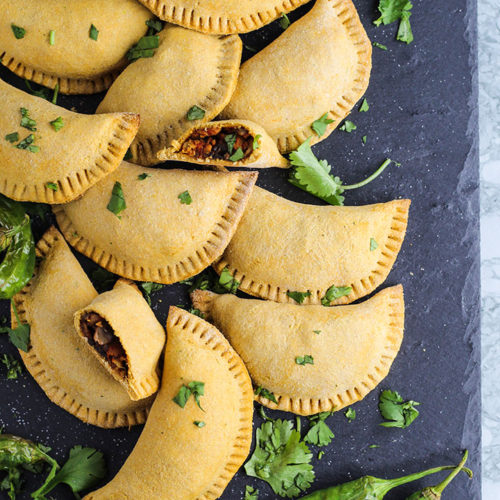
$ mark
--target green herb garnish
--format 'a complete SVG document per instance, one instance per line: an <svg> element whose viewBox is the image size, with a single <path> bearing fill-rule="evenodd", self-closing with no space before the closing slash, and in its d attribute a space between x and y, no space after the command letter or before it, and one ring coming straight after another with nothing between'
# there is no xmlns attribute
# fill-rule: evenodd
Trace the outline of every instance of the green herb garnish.
<svg viewBox="0 0 500 500"><path fill-rule="evenodd" d="M354 409L350 408L348 408L345 412L345 416L351 423L356 417L356 412Z"/></svg>
<svg viewBox="0 0 500 500"><path fill-rule="evenodd" d="M149 35L153 35L163 30L163 24L159 19L153 18L148 20L144 23L149 27L148 34Z"/></svg>
<svg viewBox="0 0 500 500"><path fill-rule="evenodd" d="M95 41L99 40L98 39L99 31L95 26L96 25L91 24L89 31L89 38Z"/></svg>
<svg viewBox="0 0 500 500"><path fill-rule="evenodd" d="M16 328L12 329L8 327L0 327L0 333L7 333L10 341L13 345L24 352L28 352L28 348L30 341L30 325L22 323L18 315L17 309L13 301L11 301L11 305L15 315L17 324Z"/></svg>
<svg viewBox="0 0 500 500"><path fill-rule="evenodd" d="M57 183L52 182L48 182L44 185L48 188L54 191L58 191L59 188Z"/></svg>
<svg viewBox="0 0 500 500"><path fill-rule="evenodd" d="M225 141L227 145L229 154L232 154L235 142L236 142L236 134L227 134L224 138Z"/></svg>
<svg viewBox="0 0 500 500"><path fill-rule="evenodd" d="M205 422L201 421L193 421L194 425L200 428L203 428L206 424Z"/></svg>
<svg viewBox="0 0 500 500"><path fill-rule="evenodd" d="M295 363L298 365L304 366L307 364L315 365L314 364L314 360L312 356L307 354L303 356L299 356L295 357Z"/></svg>
<svg viewBox="0 0 500 500"><path fill-rule="evenodd" d="M155 49L159 48L159 39L158 35L143 36L126 54L127 59L132 62L138 59L143 58L148 58L153 57L155 53Z"/></svg>
<svg viewBox="0 0 500 500"><path fill-rule="evenodd" d="M337 287L333 284L326 292L324 297L320 300L323 306L330 306L332 301L336 300L344 296L348 296L352 291L352 287Z"/></svg>
<svg viewBox="0 0 500 500"><path fill-rule="evenodd" d="M246 485L245 492L244 500L258 500L259 493L259 489L254 489L252 486Z"/></svg>
<svg viewBox="0 0 500 500"><path fill-rule="evenodd" d="M233 162L236 162L240 160L244 157L244 153L240 146L235 152L234 152L232 156L230 156L229 160Z"/></svg>
<svg viewBox="0 0 500 500"><path fill-rule="evenodd" d="M274 394L270 391L262 387L259 386L255 388L254 393L256 396L260 396L276 404L278 404L278 403Z"/></svg>
<svg viewBox="0 0 500 500"><path fill-rule="evenodd" d="M188 111L186 116L189 121L199 120L204 118L205 114L205 110L201 108L196 105L193 105Z"/></svg>
<svg viewBox="0 0 500 500"><path fill-rule="evenodd" d="M158 291L162 289L165 285L159 283L149 282L141 282L140 286L144 293L144 296L149 305L151 305L151 294Z"/></svg>
<svg viewBox="0 0 500 500"><path fill-rule="evenodd" d="M310 296L311 292L288 291L287 290L286 295L291 298L296 302L300 304L304 303L305 298Z"/></svg>
<svg viewBox="0 0 500 500"><path fill-rule="evenodd" d="M113 187L111 197L109 202L106 208L113 213L119 218L121 218L120 213L126 209L126 204L122 187L120 182L116 181Z"/></svg>
<svg viewBox="0 0 500 500"><path fill-rule="evenodd" d="M377 42L372 42L373 46L382 50L386 51L388 50L387 46Z"/></svg>
<svg viewBox="0 0 500 500"><path fill-rule="evenodd" d="M54 120L48 123L50 123L50 124L54 129L57 132L63 128L64 127L64 123L62 117L59 116Z"/></svg>
<svg viewBox="0 0 500 500"><path fill-rule="evenodd" d="M19 142L16 146L16 148L31 151L29 152L35 153L39 151L39 147L32 144L35 140L35 138L34 134L29 134L28 136Z"/></svg>
<svg viewBox="0 0 500 500"><path fill-rule="evenodd" d="M381 14L379 18L374 21L375 26L379 26L382 24L387 25L399 20L400 22L397 36L397 40L404 42L408 44L414 40L409 19L411 15L412 3L408 0L380 0L378 9Z"/></svg>
<svg viewBox="0 0 500 500"><path fill-rule="evenodd" d="M21 39L25 37L26 31L24 28L11 24L11 28L16 39Z"/></svg>
<svg viewBox="0 0 500 500"><path fill-rule="evenodd" d="M200 396L204 396L204 382L194 381L182 386L179 390L177 394L173 399L174 402L178 404L181 408L185 407L191 395L193 396L199 408L203 410L200 404Z"/></svg>
<svg viewBox="0 0 500 500"><path fill-rule="evenodd" d="M20 108L21 114L21 120L20 125L25 128L31 131L36 131L36 121L29 117L29 111L25 108Z"/></svg>
<svg viewBox="0 0 500 500"><path fill-rule="evenodd" d="M6 367L7 371L7 379L13 380L17 379L20 374L21 376L22 370L22 366L17 359L12 356L4 353L0 359L0 362Z"/></svg>
<svg viewBox="0 0 500 500"><path fill-rule="evenodd" d="M18 132L14 132L6 135L5 138L8 142L13 143L17 142L19 140L19 136Z"/></svg>
<svg viewBox="0 0 500 500"><path fill-rule="evenodd" d="M49 33L49 45L53 46L55 43L55 30L50 30Z"/></svg>
<svg viewBox="0 0 500 500"><path fill-rule="evenodd" d="M288 14L282 13L280 18L279 21L280 27L284 30L285 30L289 27L291 23L287 15Z"/></svg>
<svg viewBox="0 0 500 500"><path fill-rule="evenodd" d="M142 181L152 176L150 175L152 174L144 173L143 173L138 175L138 180Z"/></svg>
<svg viewBox="0 0 500 500"><path fill-rule="evenodd" d="M325 113L323 116L313 122L311 126L314 131L319 137L323 136L327 129L328 125L334 122L334 120L328 118L328 113Z"/></svg>
<svg viewBox="0 0 500 500"><path fill-rule="evenodd" d="M318 453L318 457L317 455L318 460L321 460L325 453L323 450L320 450Z"/></svg>
<svg viewBox="0 0 500 500"><path fill-rule="evenodd" d="M318 335L321 334L321 330L313 330L314 333Z"/></svg>
<svg viewBox="0 0 500 500"><path fill-rule="evenodd" d="M359 109L359 112L367 112L369 109L369 105L366 99L363 99L362 103Z"/></svg>
<svg viewBox="0 0 500 500"><path fill-rule="evenodd" d="M222 271L219 278L219 284L227 291L231 293L235 294L237 290L240 285L240 282L234 278L226 266Z"/></svg>
<svg viewBox="0 0 500 500"><path fill-rule="evenodd" d="M344 124L340 127L340 130L349 133L350 133L358 128L357 127L353 122L349 120L345 120Z"/></svg>
<svg viewBox="0 0 500 500"><path fill-rule="evenodd" d="M190 205L192 203L192 199L188 191L186 190L178 195L178 198L182 204Z"/></svg>
<svg viewBox="0 0 500 500"><path fill-rule="evenodd" d="M373 251L377 249L378 248L378 244L376 240L374 238L370 238L370 251Z"/></svg>
<svg viewBox="0 0 500 500"><path fill-rule="evenodd" d="M362 137L362 140L363 144L366 144L367 140L367 136L366 135Z"/></svg>
<svg viewBox="0 0 500 500"><path fill-rule="evenodd" d="M419 411L414 407L420 404L420 403L410 400L405 402L398 392L389 390L383 390L379 397L379 409L382 417L388 421L380 424L381 426L388 427L406 428L419 416Z"/></svg>
<svg viewBox="0 0 500 500"><path fill-rule="evenodd" d="M252 149L255 150L259 149L260 147L260 139L263 137L259 134L257 134L254 138L253 140Z"/></svg>
<svg viewBox="0 0 500 500"><path fill-rule="evenodd" d="M309 419L311 426L306 435L304 439L307 443L317 446L325 446L329 444L335 436L325 421L329 417L334 413L332 412L323 412L316 415L309 417Z"/></svg>

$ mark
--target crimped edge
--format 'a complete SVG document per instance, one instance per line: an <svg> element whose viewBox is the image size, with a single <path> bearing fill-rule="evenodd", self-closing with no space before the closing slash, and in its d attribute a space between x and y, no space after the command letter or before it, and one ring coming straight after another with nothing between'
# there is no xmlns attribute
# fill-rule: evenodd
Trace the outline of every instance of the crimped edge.
<svg viewBox="0 0 500 500"><path fill-rule="evenodd" d="M117 258L106 250L96 246L89 240L78 235L76 229L64 210L64 206L54 206L53 210L60 228L66 239L74 248L104 268L113 273L123 277L138 281L151 281L166 284L174 283L198 274L222 254L232 237L244 212L247 202L257 178L257 172L238 172L239 180L229 204L220 218L215 224L209 238L203 247L176 264L158 268L145 267L139 263L133 263Z"/></svg>
<svg viewBox="0 0 500 500"><path fill-rule="evenodd" d="M50 400L85 423L105 428L130 427L134 425L145 423L150 408L127 412L106 412L84 406L53 381L43 367L43 363L38 358L31 344L28 353L19 350L20 355L27 369ZM36 245L36 256L42 258L46 257L52 247L62 236L55 227L51 226ZM24 323L28 323L26 301L30 293L32 280L13 298L20 320ZM17 321L11 309L11 321L13 327L17 326ZM38 270L38 266L33 276L34 278Z"/></svg>
<svg viewBox="0 0 500 500"><path fill-rule="evenodd" d="M367 277L358 280L352 283L331 283L337 286L348 286L352 288L352 293L331 302L331 305L348 304L369 294L385 281L394 264L405 237L411 200L407 199L390 201L395 207L389 233L383 246L380 258L376 266ZM212 265L219 275L226 266L233 277L240 282L239 290L253 296L282 303L298 304L286 293L294 291L289 288L253 280L250 276L232 266L223 256ZM304 299L303 305L320 304L327 290L307 290L312 294Z"/></svg>

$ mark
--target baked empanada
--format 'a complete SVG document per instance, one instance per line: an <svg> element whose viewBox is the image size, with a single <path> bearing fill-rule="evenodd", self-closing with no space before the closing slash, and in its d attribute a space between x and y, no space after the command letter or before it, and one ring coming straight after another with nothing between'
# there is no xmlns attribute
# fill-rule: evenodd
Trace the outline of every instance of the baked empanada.
<svg viewBox="0 0 500 500"><path fill-rule="evenodd" d="M69 204L53 207L57 220L66 239L79 251L113 273L131 279L142 281L152 281L167 284L177 282L199 273L221 255L234 233L244 210L257 176L255 172L229 172L170 170L145 168L124 162L120 168L95 186L79 199ZM118 183L127 207L117 215L106 208Z"/></svg>
<svg viewBox="0 0 500 500"><path fill-rule="evenodd" d="M303 293L302 301L307 304L343 304L351 302L370 293L385 280L394 263L405 236L410 200L396 200L386 203L355 207L333 206L316 206L292 202L255 186L239 226L221 258L214 266L219 273L227 267L229 271L240 284L239 288L248 294L280 302L296 303L293 292Z"/></svg>
<svg viewBox="0 0 500 500"><path fill-rule="evenodd" d="M276 145L263 128L256 124L243 120L228 120L224 121L216 121L195 126L178 139L173 141L171 147L160 151L157 158L161 161L173 160L206 165L261 168L270 167L288 167L289 163L279 152Z"/></svg>
<svg viewBox="0 0 500 500"><path fill-rule="evenodd" d="M289 411L302 415L309 415L327 411L337 410L361 400L369 392L374 389L387 374L402 342L404 325L404 309L403 290L400 285L383 290L368 300L360 304L329 308L318 305L302 306L250 299L241 299L231 294L219 295L206 291L197 290L192 293L193 305L220 329L243 360L256 386L257 401L273 409ZM277 404L265 397L262 388L274 394Z"/></svg>
<svg viewBox="0 0 500 500"><path fill-rule="evenodd" d="M86 496L84 500L153 499L184 500L190 499L209 500L218 498L249 453L252 436L253 392L249 375L243 363L220 332L207 322L176 307L171 307L167 321L167 342L161 387L143 431L134 449L114 479L104 487Z"/></svg>
<svg viewBox="0 0 500 500"><path fill-rule="evenodd" d="M52 226L37 244L37 256L42 259L30 283L13 299L21 321L30 324L31 330L29 351L20 353L26 367L50 400L84 422L107 428L129 426L145 422L149 408L152 402L151 398L136 402L132 401L124 388L108 374L98 361L88 350L74 329L73 318L75 311L89 304L98 294L59 232Z"/></svg>
<svg viewBox="0 0 500 500"><path fill-rule="evenodd" d="M72 112L19 90L0 80L0 100L1 104L0 123L0 193L16 200L47 203L65 203L81 195L91 186L118 167L139 127L139 116L131 113L118 113L102 115L85 115Z"/></svg>
<svg viewBox="0 0 500 500"><path fill-rule="evenodd" d="M114 378L124 386L133 401L143 399L155 393L159 386L158 363L165 341L165 333L150 307L135 284L126 280L118 280L113 289L98 296L89 305L75 313L74 318L75 329L85 342L91 352Z"/></svg>
<svg viewBox="0 0 500 500"><path fill-rule="evenodd" d="M2 63L19 76L50 88L59 87L59 92L66 94L87 94L100 92L109 87L120 71L127 64L126 53L147 31L146 20L152 17L150 12L133 0L42 0L0 0L0 54Z"/></svg>
<svg viewBox="0 0 500 500"><path fill-rule="evenodd" d="M259 123L277 143L280 151L284 153L294 150L311 135L313 143L325 139L349 112L364 93L368 85L371 67L371 45L351 0L317 0L312 10L293 24L273 42L242 65L236 89L229 104L223 112L221 117L246 119ZM312 123L326 115L332 121L320 138L312 128Z"/></svg>
<svg viewBox="0 0 500 500"><path fill-rule="evenodd" d="M211 36L170 25L165 27L159 35L159 46L153 57L140 59L128 66L116 80L97 109L97 113L123 111L140 113L141 121L140 129L130 149L134 162L143 165L158 164L157 151L170 146L172 140L179 137L194 124L206 122L214 118L227 105L236 85L241 57L242 43L238 36Z"/></svg>

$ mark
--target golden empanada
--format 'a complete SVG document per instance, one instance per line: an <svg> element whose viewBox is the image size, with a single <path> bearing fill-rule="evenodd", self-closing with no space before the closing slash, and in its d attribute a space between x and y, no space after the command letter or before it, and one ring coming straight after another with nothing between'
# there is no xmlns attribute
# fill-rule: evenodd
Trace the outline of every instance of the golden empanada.
<svg viewBox="0 0 500 500"><path fill-rule="evenodd" d="M98 113L126 111L140 114L141 122L138 134L131 146L131 152L134 162L144 165L160 163L156 156L158 151L169 146L172 140L179 137L194 124L206 122L214 118L227 105L236 85L241 57L242 43L238 36L211 36L170 25L165 27L159 35L159 46L153 57L140 59L128 66L112 85L97 110Z"/></svg>
<svg viewBox="0 0 500 500"><path fill-rule="evenodd" d="M38 97L33 96L17 89L0 80L0 100L1 104L0 123L0 193L17 200L47 203L65 203L81 195L91 186L118 167L139 127L139 116L131 113L117 113L96 116L74 113Z"/></svg>
<svg viewBox="0 0 500 500"><path fill-rule="evenodd" d="M161 161L173 160L206 165L261 168L270 167L288 167L289 163L279 152L275 143L261 126L245 120L227 120L225 121L216 121L195 126L178 139L173 141L171 147L160 151L157 158Z"/></svg>
<svg viewBox="0 0 500 500"><path fill-rule="evenodd" d="M318 305L302 306L250 299L241 299L231 294L219 295L206 291L197 290L192 293L193 305L204 313L226 337L245 363L256 386L257 401L271 408L288 411L303 415L309 415L327 411L338 410L360 400L376 387L387 374L402 342L404 323L404 309L403 290L400 285L383 290L368 300L360 304L329 308ZM262 388L274 394L277 404L265 397Z"/></svg>
<svg viewBox="0 0 500 500"><path fill-rule="evenodd" d="M74 316L75 329L85 342L91 352L114 378L124 386L133 401L143 399L155 393L159 388L158 362L165 343L165 333L150 307L135 284L127 280L118 280L113 289L98 296L90 304L76 312Z"/></svg>
<svg viewBox="0 0 500 500"><path fill-rule="evenodd" d="M232 237L244 210L257 176L255 172L229 172L170 170L145 168L124 162L120 168L95 186L79 199L69 204L53 207L57 220L66 239L79 251L113 273L134 280L159 282L167 284L177 282L197 274L220 256ZM107 208L115 185L120 184L127 207L118 216Z"/></svg>
<svg viewBox="0 0 500 500"><path fill-rule="evenodd" d="M292 202L255 186L239 226L221 258L214 266L219 274L225 267L239 281L241 290L252 295L280 302L297 303L290 295L297 291L306 294L304 303L309 304L327 303L331 305L349 303L370 293L385 280L394 263L405 236L410 200L396 200L386 203L355 207L333 206L316 206Z"/></svg>
<svg viewBox="0 0 500 500"><path fill-rule="evenodd" d="M46 394L50 400L86 423L108 428L127 426L144 423L152 400L148 399L133 403L124 388L108 374L98 361L88 350L74 329L73 320L74 313L94 300L97 293L60 233L52 226L37 244L37 256L42 259L31 282L13 299L21 321L30 324L31 330L29 351L20 353L26 367Z"/></svg>
<svg viewBox="0 0 500 500"><path fill-rule="evenodd" d="M69 94L87 94L100 92L109 87L120 71L127 64L126 53L147 31L146 21L152 17L150 12L133 0L42 0L0 0L0 54L2 63L19 76L51 88L58 85L60 93Z"/></svg>
<svg viewBox="0 0 500 500"><path fill-rule="evenodd" d="M237 87L229 104L222 114L224 118L248 119L262 125L276 142L282 153L293 151L311 135L313 143L326 138L349 112L364 93L368 85L371 67L371 45L351 0L317 0L313 9L302 18L294 23L277 39L242 65ZM325 115L332 121L321 138L312 130L312 123Z"/></svg>
<svg viewBox="0 0 500 500"><path fill-rule="evenodd" d="M167 321L167 342L161 387L145 427L134 449L117 475L108 485L86 496L85 500L157 499L180 500L210 500L218 498L249 453L252 435L253 393L250 378L244 364L220 332L207 322L176 307L171 307Z"/></svg>

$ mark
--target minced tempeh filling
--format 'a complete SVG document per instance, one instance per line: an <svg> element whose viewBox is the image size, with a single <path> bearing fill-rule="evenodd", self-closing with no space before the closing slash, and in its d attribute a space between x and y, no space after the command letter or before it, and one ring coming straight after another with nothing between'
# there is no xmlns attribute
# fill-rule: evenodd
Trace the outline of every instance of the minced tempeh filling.
<svg viewBox="0 0 500 500"><path fill-rule="evenodd" d="M201 159L218 159L232 161L238 161L246 158L252 154L254 138L247 129L240 127L212 127L210 128L203 128L195 130L183 143L180 152L189 156ZM240 147L243 153L243 158L231 160Z"/></svg>
<svg viewBox="0 0 500 500"><path fill-rule="evenodd" d="M85 312L80 321L80 325L82 332L90 344L100 355L104 357L113 370L117 372L121 378L126 378L128 371L127 361L125 352L118 338L114 333L112 328L106 320L98 314L94 312Z"/></svg>

